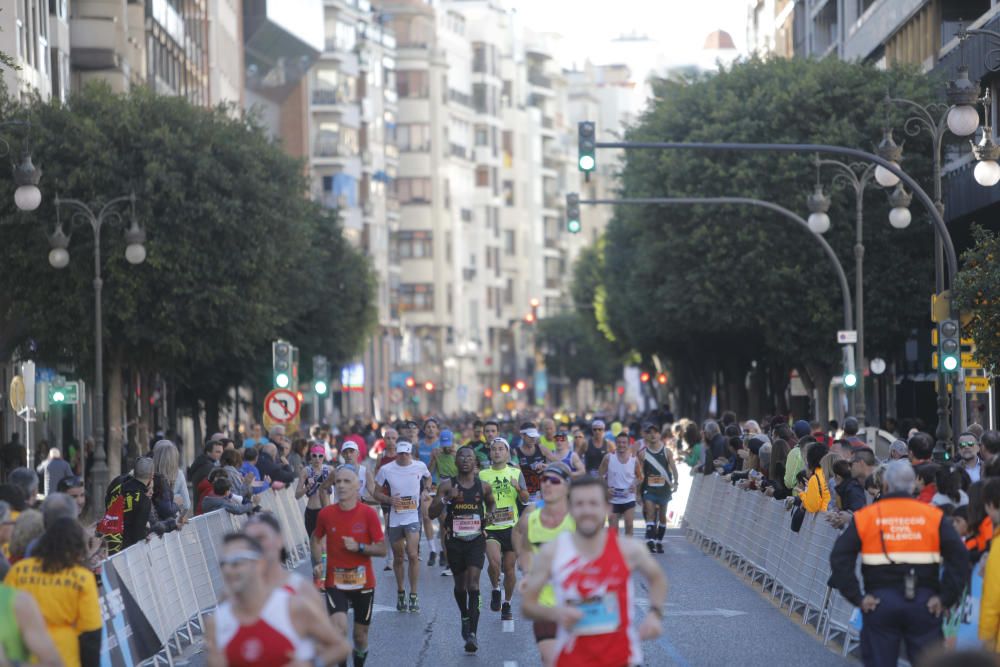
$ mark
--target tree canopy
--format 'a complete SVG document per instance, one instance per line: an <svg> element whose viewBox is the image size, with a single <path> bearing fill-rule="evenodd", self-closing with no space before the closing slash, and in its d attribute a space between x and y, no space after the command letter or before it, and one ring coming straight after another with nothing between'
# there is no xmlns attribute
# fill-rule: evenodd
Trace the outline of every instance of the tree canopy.
<svg viewBox="0 0 1000 667"><path fill-rule="evenodd" d="M772 395L783 394L790 367L810 374L817 385L826 384L842 358L834 334L842 325L841 293L828 261L810 234L767 210L738 207L631 207L618 207L606 233L604 265L615 268L602 272L605 316L600 326L644 357L656 354L670 360L676 378L685 386L699 387L704 400L714 373L722 371L730 388L727 404L739 409L746 406L745 379L752 368L773 370ZM628 141L759 142L831 144L873 150L886 121L893 122L898 112L883 105L886 91L924 103L932 101L937 85L913 69L888 70L835 60L750 60L722 69L717 75L686 81L655 81L653 101L625 137ZM745 196L776 202L807 216L805 200L817 181L812 154L629 150L622 169L622 197L685 196ZM932 288L932 237L924 212L914 209L914 224L902 232L888 226L886 193L873 182L864 198L866 348L870 356L891 352L926 315L926 296ZM854 192L846 187L830 188L833 172L825 169L820 177L832 199L832 229L826 234L853 284ZM929 173L929 142L924 136L907 139L904 168L919 180Z"/></svg>
<svg viewBox="0 0 1000 667"><path fill-rule="evenodd" d="M975 245L962 255L963 264L952 288L952 296L961 311L970 314L971 318L963 328L973 339L976 347L974 355L991 376L996 376L1000 370L1000 261L1000 235L979 226L973 226L973 235Z"/></svg>

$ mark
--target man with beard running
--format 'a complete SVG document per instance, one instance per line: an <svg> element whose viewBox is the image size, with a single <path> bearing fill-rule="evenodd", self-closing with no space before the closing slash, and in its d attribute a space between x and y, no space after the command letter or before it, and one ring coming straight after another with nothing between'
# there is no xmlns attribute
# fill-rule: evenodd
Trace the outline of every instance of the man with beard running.
<svg viewBox="0 0 1000 667"><path fill-rule="evenodd" d="M547 459L540 449L536 439L530 438L524 438L522 444L515 449L528 494L528 502L537 502L541 496L541 474L547 464ZM519 506L518 510L523 511L523 507Z"/></svg>
<svg viewBox="0 0 1000 667"><path fill-rule="evenodd" d="M618 538L617 532L604 528L609 509L606 486L602 480L589 476L572 480L569 491L570 512L575 524L575 531L563 533L543 547L534 560L523 589L523 608L525 615L538 621L555 624L557 628L556 653L553 664L557 667L619 667L643 664L640 642L655 639L661 635L668 581L661 569L639 542ZM637 631L633 624L634 593L631 574L636 570L647 580L649 608ZM556 605L545 605L539 599L545 585L553 585Z"/></svg>
<svg viewBox="0 0 1000 667"><path fill-rule="evenodd" d="M489 483L482 481L477 473L477 459L472 447L464 446L455 455L457 475L441 482L436 496L431 503L429 514L432 519L444 515L444 531L448 563L454 577L454 596L460 612L462 637L465 642L465 651L475 653L478 649L477 635L480 612L480 576L485 556L486 540L484 529L495 508L494 494Z"/></svg>
<svg viewBox="0 0 1000 667"><path fill-rule="evenodd" d="M209 619L206 633L207 643L207 666L212 667L297 667L308 665L332 666L346 659L352 649L342 634L336 629L327 615L299 595L294 595L284 588L271 586L265 580L266 563L261 545L243 533L224 536L220 564L227 597Z"/></svg>
<svg viewBox="0 0 1000 667"><path fill-rule="evenodd" d="M644 517L646 524L646 545L651 553L664 553L662 541L665 535L668 503L677 487L678 477L676 466L671 452L662 442L659 430L654 423L648 422L643 425L645 448L639 451L638 458L642 465L642 481L641 485Z"/></svg>
<svg viewBox="0 0 1000 667"><path fill-rule="evenodd" d="M374 509L359 501L360 481L355 467L346 463L337 469L334 476L337 503L323 509L319 514L311 545L314 564L321 553L324 538L327 556L326 571L322 571L322 564L315 566L314 578L325 578L327 606L337 628L346 636L349 608L354 608L353 644L353 667L363 667L368 653L368 630L373 616L375 580L371 557L385 555L387 549L378 515Z"/></svg>
<svg viewBox="0 0 1000 667"><path fill-rule="evenodd" d="M604 422L600 420L594 420L591 425L592 435L583 451L584 452L577 452L583 460L584 466L588 475L597 476L602 463L611 448L608 447L608 443L604 436Z"/></svg>
<svg viewBox="0 0 1000 667"><path fill-rule="evenodd" d="M521 570L526 573L531 571L534 558L544 545L552 541L565 532L572 532L575 528L573 517L568 514L567 496L570 473L568 466L559 462L554 462L547 465L541 476L542 489L540 505L530 505L519 520L513 535L515 548ZM544 666L551 667L555 653L557 630L555 623L547 620L534 620L533 631ZM551 586L546 585L541 588L536 597L540 605L552 607L557 603ZM522 595L526 587L523 582L521 587Z"/></svg>
<svg viewBox="0 0 1000 667"><path fill-rule="evenodd" d="M501 612L501 621L513 620L511 601L516 583L516 568L517 556L513 546L512 533L518 519L518 501L525 503L529 497L520 468L509 465L511 448L506 440L498 437L491 442L490 449L492 466L479 472L479 477L491 486L496 500L496 507L491 524L486 529L487 541L488 573L492 587L490 609ZM500 577L502 569L504 592L501 604Z"/></svg>

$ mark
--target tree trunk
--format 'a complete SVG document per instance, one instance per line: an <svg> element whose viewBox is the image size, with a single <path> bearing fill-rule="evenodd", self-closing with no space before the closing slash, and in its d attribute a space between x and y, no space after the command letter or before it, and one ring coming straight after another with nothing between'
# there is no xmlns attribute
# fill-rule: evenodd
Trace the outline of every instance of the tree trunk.
<svg viewBox="0 0 1000 667"><path fill-rule="evenodd" d="M140 449L144 449L151 444L154 430L154 422L153 415L156 408L150 401L153 395L155 384L155 373L147 372L140 372L138 378L141 389L141 395L138 406L139 416L137 434Z"/></svg>
<svg viewBox="0 0 1000 667"><path fill-rule="evenodd" d="M758 363L757 367L753 367L750 373L750 386L748 392L748 415L753 419L760 419L764 411L765 387L761 375L761 365ZM765 424L760 424L763 429Z"/></svg>
<svg viewBox="0 0 1000 667"><path fill-rule="evenodd" d="M107 391L107 448L107 462L109 470L109 479L113 479L122 473L123 417L123 363L124 351L119 345L111 349L111 362L107 378L108 382Z"/></svg>
<svg viewBox="0 0 1000 667"><path fill-rule="evenodd" d="M788 383L788 370L783 364L772 364L769 369L769 376L774 404L775 415L787 416L789 412L788 404L786 394Z"/></svg>
<svg viewBox="0 0 1000 667"><path fill-rule="evenodd" d="M193 428L194 440L191 444L193 448L193 452L199 451L205 439L203 435L201 424L201 415L200 402L196 397L191 397L191 408Z"/></svg>
<svg viewBox="0 0 1000 667"><path fill-rule="evenodd" d="M205 420L206 434L209 435L219 432L219 428L220 402L217 394L214 394L204 399L205 413Z"/></svg>

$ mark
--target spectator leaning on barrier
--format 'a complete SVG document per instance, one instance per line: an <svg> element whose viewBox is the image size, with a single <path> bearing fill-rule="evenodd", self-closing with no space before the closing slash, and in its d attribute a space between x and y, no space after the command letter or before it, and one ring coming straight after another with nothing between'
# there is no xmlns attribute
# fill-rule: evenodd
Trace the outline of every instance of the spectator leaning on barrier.
<svg viewBox="0 0 1000 667"><path fill-rule="evenodd" d="M179 468L179 452L175 444L168 440L160 440L153 446L152 453L155 473L163 476L171 489L174 503L176 504L180 514L190 514L192 510L191 499L184 471Z"/></svg>
<svg viewBox="0 0 1000 667"><path fill-rule="evenodd" d="M258 457L257 466L261 474L266 478L270 478L272 484L277 483L284 485L290 485L296 478L295 472L286 460L282 460L276 444L272 442L261 446ZM272 438L277 438L272 429Z"/></svg>
<svg viewBox="0 0 1000 667"><path fill-rule="evenodd" d="M248 514L260 509L251 503L249 496L244 503L235 498L231 491L231 483L226 475L215 476L212 486L212 491L204 496L202 500L202 513L208 513L218 509L224 509L231 514Z"/></svg>
<svg viewBox="0 0 1000 667"><path fill-rule="evenodd" d="M803 507L807 512L814 513L827 511L831 498L828 482L823 472L821 465L822 460L827 453L826 447L818 443L811 443L806 451L806 466L809 476L806 482L806 489L799 496Z"/></svg>
<svg viewBox="0 0 1000 667"><path fill-rule="evenodd" d="M1000 650L1000 550L995 549L990 552L986 564L983 582L983 591L981 600L978 633L979 638L987 649L995 652ZM1000 478L991 478L984 483L982 489L982 500L987 514L993 525L1000 525Z"/></svg>
<svg viewBox="0 0 1000 667"><path fill-rule="evenodd" d="M224 450L224 445L221 439L222 434L215 434L204 445L203 453L199 455L187 470L187 477L193 488L197 489L201 481L207 478L210 472L218 466L218 462L221 457ZM197 496L194 503L197 503Z"/></svg>
<svg viewBox="0 0 1000 667"><path fill-rule="evenodd" d="M853 513L867 505L867 498L862 485L852 474L851 463L842 459L835 462L833 466L833 471L837 480L836 491L838 499L838 507L842 512Z"/></svg>
<svg viewBox="0 0 1000 667"><path fill-rule="evenodd" d="M30 594L38 604L53 641L66 667L88 667L100 664L102 616L100 608L96 581L94 575L81 565L88 553L83 529L74 518L61 518L54 522L40 539L32 556L21 561L12 568L5 579L6 584Z"/></svg>
<svg viewBox="0 0 1000 667"><path fill-rule="evenodd" d="M110 483L105 499L106 513L114 511L116 499L121 498L122 531L105 534L109 554L114 554L144 539L148 533L147 527L152 510L151 496L153 489L153 459L146 457L137 459L132 472L117 478Z"/></svg>
<svg viewBox="0 0 1000 667"><path fill-rule="evenodd" d="M855 513L853 520L836 540L830 556L831 575L828 583L864 613L861 635L863 663L870 666L895 666L898 661L901 637L906 646L909 659L912 665L923 652L943 638L940 615L957 602L964 587L969 570L968 553L951 524L938 508L913 499L916 477L912 467L903 460L887 465L883 485L884 493L879 501ZM860 553L864 589L862 593L854 570Z"/></svg>

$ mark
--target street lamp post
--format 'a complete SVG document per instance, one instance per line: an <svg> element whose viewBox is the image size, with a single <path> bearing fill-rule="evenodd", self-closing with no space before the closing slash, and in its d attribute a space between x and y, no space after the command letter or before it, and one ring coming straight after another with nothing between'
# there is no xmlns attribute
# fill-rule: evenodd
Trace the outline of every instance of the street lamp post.
<svg viewBox="0 0 1000 667"><path fill-rule="evenodd" d="M939 216L943 219L945 211L943 199L942 151L945 137L949 132L958 137L973 135L978 127L979 115L973 105L978 102L979 86L969 81L967 67L959 69L959 77L948 85L948 103L934 103L923 105L909 99L886 97L886 103L896 105L908 110L911 115L901 125L908 136L914 137L926 132L932 140L932 171L934 206ZM945 371L940 365L937 370L938 422L935 434L939 449L948 448L953 433L961 431L964 427L964 383L963 372L959 372L953 388L953 406L949 406L948 381ZM945 289L945 261L942 237L935 235L934 253L935 261L935 292L940 295ZM898 162L899 151L894 162ZM891 141L891 131L887 132Z"/></svg>
<svg viewBox="0 0 1000 667"><path fill-rule="evenodd" d="M94 277L95 365L93 418L95 447L94 458L89 479L89 494L92 502L100 503L104 497L109 478L104 436L103 345L101 233L105 222L124 223L124 218L118 208L120 204L128 203L130 210L129 225L125 233L126 246L125 257L130 264L139 265L146 259L145 233L135 218L135 194L110 199L95 215L94 209L81 200L55 198L57 218L56 228L50 238L49 262L55 269L66 268L70 259L68 248L70 237L64 232L60 215L60 207L65 206L73 211L69 222L84 222L90 227L94 235Z"/></svg>
<svg viewBox="0 0 1000 667"><path fill-rule="evenodd" d="M854 247L855 267L855 288L854 301L857 338L855 364L858 380L856 388L855 407L854 414L861 424L865 424L866 410L864 367L864 328L863 263L864 254L863 231L863 202L865 190L875 177L876 165L857 162L848 163L830 159L822 159L816 156L817 178L821 168L826 165L835 169L834 183L847 184L855 193L855 243ZM818 191L821 195L819 183L817 184Z"/></svg>

